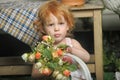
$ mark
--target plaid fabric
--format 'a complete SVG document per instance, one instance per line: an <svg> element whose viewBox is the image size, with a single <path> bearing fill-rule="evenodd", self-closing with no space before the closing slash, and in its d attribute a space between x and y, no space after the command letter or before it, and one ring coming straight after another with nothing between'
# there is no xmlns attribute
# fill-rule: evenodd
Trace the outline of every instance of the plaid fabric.
<svg viewBox="0 0 120 80"><path fill-rule="evenodd" d="M28 9L15 9L9 8L11 9L0 9L0 29L1 29L7 33L11 34L11 35L20 40L29 45L34 46L37 41L39 40L39 36L37 32L33 27L32 21L33 23L33 21L36 17L36 9L30 9L32 8Z"/></svg>

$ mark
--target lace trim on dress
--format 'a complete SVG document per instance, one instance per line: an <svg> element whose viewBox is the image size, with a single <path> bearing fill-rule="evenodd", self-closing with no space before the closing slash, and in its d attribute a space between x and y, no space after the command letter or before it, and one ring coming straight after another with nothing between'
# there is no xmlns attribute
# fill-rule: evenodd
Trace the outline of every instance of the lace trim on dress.
<svg viewBox="0 0 120 80"><path fill-rule="evenodd" d="M70 38L66 38L66 44L71 47L73 47L72 42Z"/></svg>

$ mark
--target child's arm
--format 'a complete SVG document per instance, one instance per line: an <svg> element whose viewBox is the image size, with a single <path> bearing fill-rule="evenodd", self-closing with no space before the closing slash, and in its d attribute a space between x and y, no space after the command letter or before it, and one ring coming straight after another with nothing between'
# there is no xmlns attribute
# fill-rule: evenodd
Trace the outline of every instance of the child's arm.
<svg viewBox="0 0 120 80"><path fill-rule="evenodd" d="M77 40L73 39L72 38L71 42L73 46L72 47L68 47L67 50L69 52L74 55L75 55L83 60L83 61L88 62L90 58L90 54L85 50Z"/></svg>

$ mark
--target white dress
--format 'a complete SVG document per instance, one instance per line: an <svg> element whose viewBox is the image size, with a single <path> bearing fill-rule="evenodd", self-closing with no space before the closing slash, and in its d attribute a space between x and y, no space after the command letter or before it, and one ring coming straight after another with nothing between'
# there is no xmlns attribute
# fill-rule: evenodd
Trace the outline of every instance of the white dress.
<svg viewBox="0 0 120 80"><path fill-rule="evenodd" d="M80 69L75 70L77 71L71 72L71 74L72 80L85 80L85 78L80 70ZM70 38L66 38L66 44L71 47L73 47L72 42L71 44L71 39ZM73 63L77 65L77 63L74 59L73 62ZM77 67L80 68L80 66Z"/></svg>

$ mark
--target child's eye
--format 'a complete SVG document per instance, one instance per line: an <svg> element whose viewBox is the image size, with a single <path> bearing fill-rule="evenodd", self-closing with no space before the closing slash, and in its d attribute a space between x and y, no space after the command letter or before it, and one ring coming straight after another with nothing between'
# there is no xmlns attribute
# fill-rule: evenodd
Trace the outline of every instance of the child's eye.
<svg viewBox="0 0 120 80"><path fill-rule="evenodd" d="M58 23L61 25L62 25L65 23L63 22Z"/></svg>
<svg viewBox="0 0 120 80"><path fill-rule="evenodd" d="M55 24L50 23L52 24L48 24L48 26L53 26Z"/></svg>

